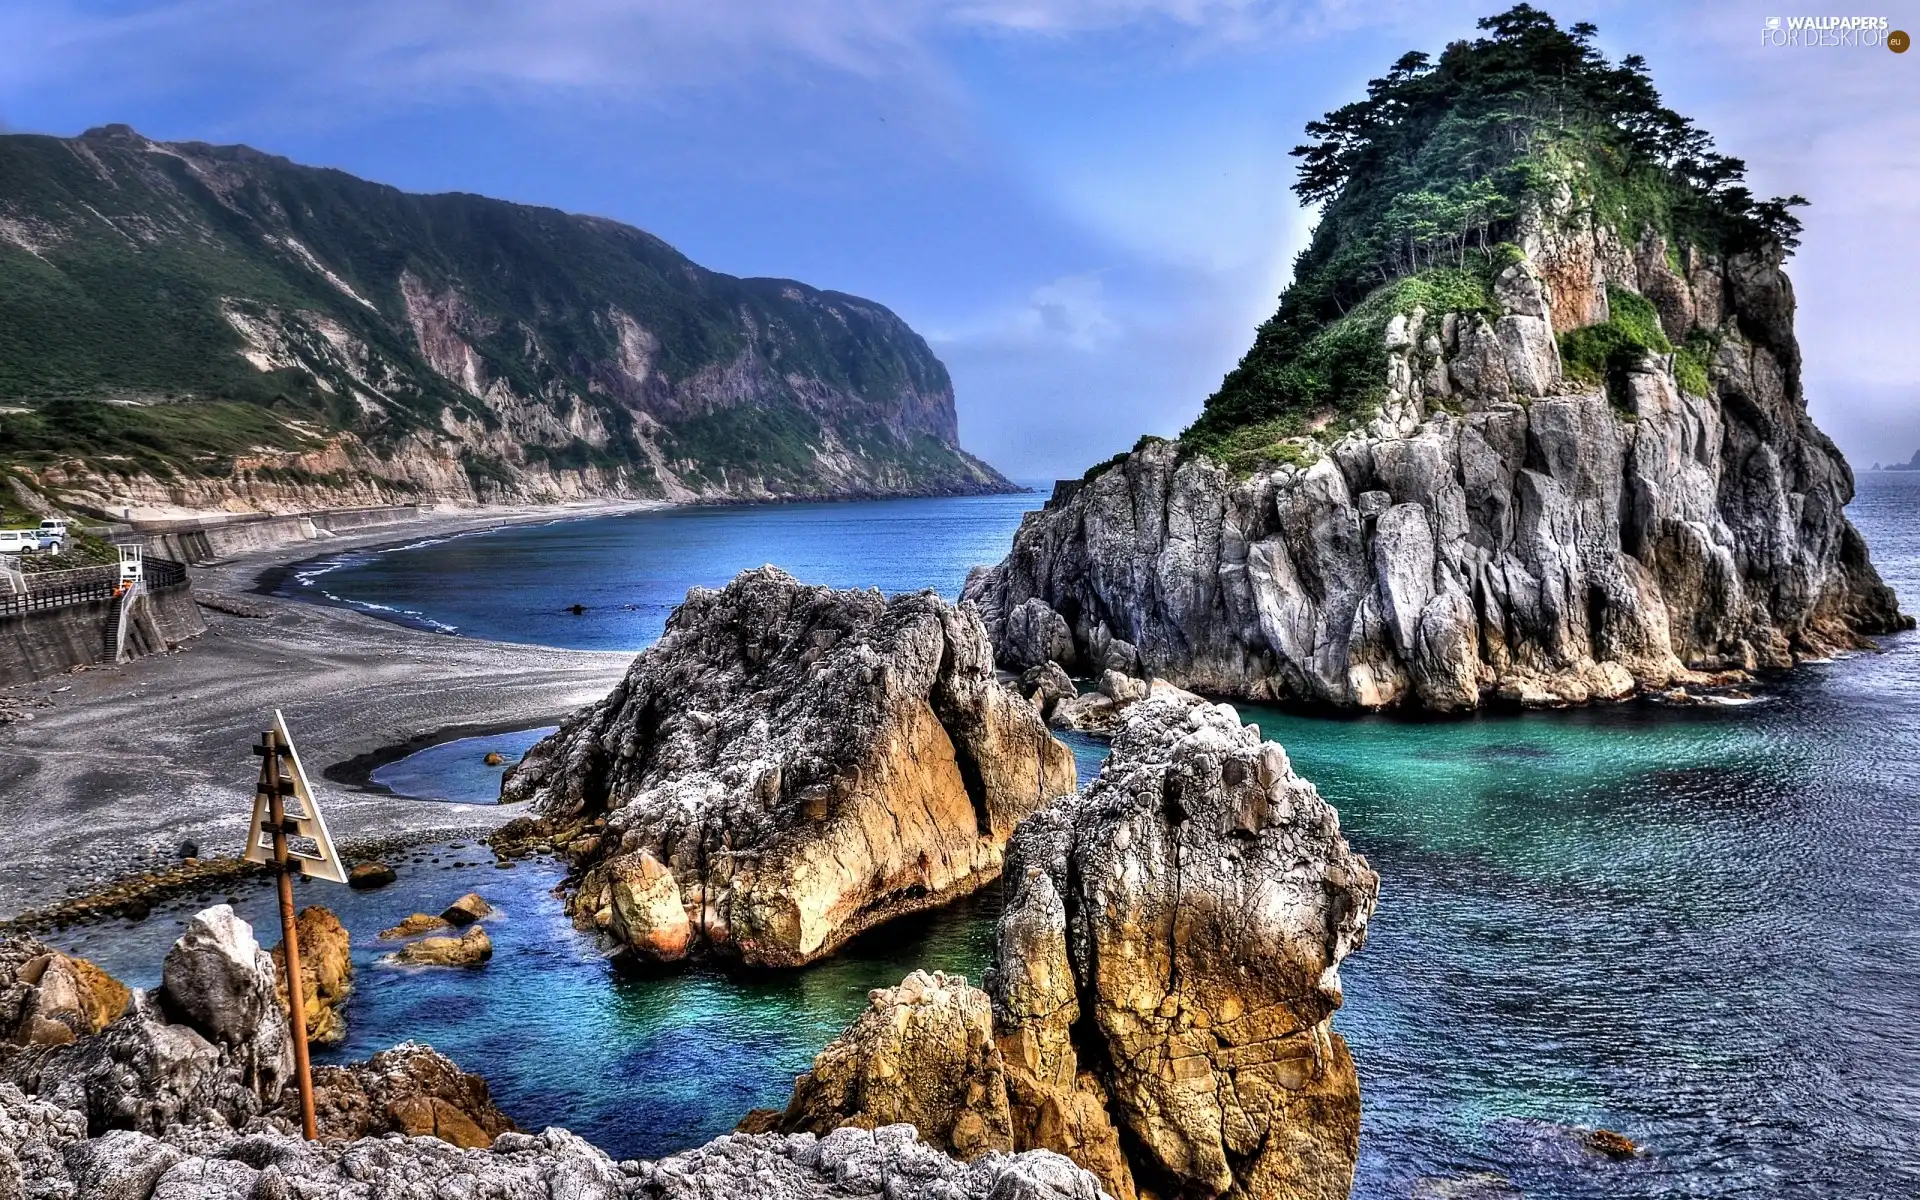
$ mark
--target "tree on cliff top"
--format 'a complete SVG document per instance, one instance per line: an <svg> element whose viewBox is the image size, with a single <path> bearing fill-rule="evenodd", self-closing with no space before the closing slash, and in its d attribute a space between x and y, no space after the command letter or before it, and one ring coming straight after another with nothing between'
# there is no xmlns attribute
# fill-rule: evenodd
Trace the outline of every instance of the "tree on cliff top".
<svg viewBox="0 0 1920 1200"><path fill-rule="evenodd" d="M1451 43L1435 62L1422 51L1405 54L1357 100L1308 124L1295 191L1304 201L1323 206L1311 243L1295 260L1293 282L1249 350L1184 437L1203 448L1237 428L1343 405L1362 378L1372 379L1371 338L1333 328L1381 286L1438 268L1483 275L1495 267L1521 216L1564 186L1575 206L1631 239L1651 228L1676 248L1692 246L1713 254L1792 249L1801 227L1790 208L1806 203L1799 195L1760 201L1742 183L1746 164L1716 152L1711 136L1664 104L1637 54L1612 63L1593 45L1596 27L1584 21L1563 29L1544 11L1522 4L1477 23L1485 36Z"/></svg>

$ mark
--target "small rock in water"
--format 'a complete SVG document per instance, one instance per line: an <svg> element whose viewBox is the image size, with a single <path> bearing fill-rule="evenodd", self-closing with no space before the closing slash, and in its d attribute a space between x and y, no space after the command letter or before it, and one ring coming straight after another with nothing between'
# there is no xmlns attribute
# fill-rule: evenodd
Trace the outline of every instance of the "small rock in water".
<svg viewBox="0 0 1920 1200"><path fill-rule="evenodd" d="M505 760L499 752L495 751L489 751L484 758L484 764L490 767L503 765Z"/></svg>
<svg viewBox="0 0 1920 1200"><path fill-rule="evenodd" d="M577 616L583 615L586 610L585 606L579 603L575 603L569 607L568 611Z"/></svg>
<svg viewBox="0 0 1920 1200"><path fill-rule="evenodd" d="M374 861L356 863L349 873L348 883L350 887L359 890L367 890L383 887L396 881L397 875L393 868L384 862Z"/></svg>
<svg viewBox="0 0 1920 1200"><path fill-rule="evenodd" d="M476 893L468 893L457 900L441 914L442 919L453 926L467 926L491 914L493 910L489 904Z"/></svg>
<svg viewBox="0 0 1920 1200"><path fill-rule="evenodd" d="M441 936L428 937L408 944L395 954L395 961L423 966L478 967L490 959L492 952L491 940L484 928L476 926L459 937Z"/></svg>
<svg viewBox="0 0 1920 1200"><path fill-rule="evenodd" d="M1606 1128L1582 1131L1580 1140L1588 1149L1611 1158L1625 1159L1634 1157L1640 1153L1639 1148L1629 1137Z"/></svg>
<svg viewBox="0 0 1920 1200"><path fill-rule="evenodd" d="M442 917L419 913L415 913L402 920L398 925L381 931L378 937L383 940L402 940L435 930L447 928L449 923Z"/></svg>

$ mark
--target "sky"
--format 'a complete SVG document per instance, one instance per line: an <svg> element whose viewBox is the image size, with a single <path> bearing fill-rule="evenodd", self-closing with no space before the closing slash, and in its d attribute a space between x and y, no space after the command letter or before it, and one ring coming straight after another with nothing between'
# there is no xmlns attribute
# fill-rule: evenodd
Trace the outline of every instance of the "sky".
<svg viewBox="0 0 1920 1200"><path fill-rule="evenodd" d="M1149 433L1172 435L1189 422L1272 310L1315 220L1288 191L1304 122L1353 98L1406 49L1438 50L1506 3L1387 0L342 0L300 5L249 0L0 0L0 128L67 135L121 121L156 139L237 142L413 190L473 192L622 219L662 237L705 266L735 274L787 277L872 298L891 307L927 338L953 374L964 443L1018 480L1071 476ZM1669 103L1713 132L1723 151L1746 159L1756 193L1807 195L1805 243L1792 261L1810 410L1858 467L1909 457L1920 440L1920 70L1920 49L1763 47L1764 19L1793 14L1782 2L1682 3L1541 4L1563 22L1593 20L1609 54L1642 53ZM1920 33L1920 2L1860 10Z"/></svg>

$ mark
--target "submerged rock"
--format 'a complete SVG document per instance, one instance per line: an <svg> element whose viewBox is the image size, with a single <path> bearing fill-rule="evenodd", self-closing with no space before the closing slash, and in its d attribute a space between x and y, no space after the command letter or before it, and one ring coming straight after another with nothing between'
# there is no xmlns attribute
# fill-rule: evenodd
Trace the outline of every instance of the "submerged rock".
<svg viewBox="0 0 1920 1200"><path fill-rule="evenodd" d="M1808 417L1792 323L1793 295L1778 256L1692 257L1683 276L1669 268L1667 244L1652 234L1636 246L1601 228L1557 245L1537 232L1522 239L1530 258L1507 268L1493 284L1501 316L1414 310L1389 322L1381 348L1383 401L1352 431L1287 445L1285 458L1243 477L1189 445L1150 443L1085 483L1070 481L1021 526L1005 561L971 575L963 596L980 610L1002 666L1017 671L1052 660L1092 673L1121 645L1142 673L1211 695L1365 708L1471 709L1493 699L1532 705L1580 704L1695 680L1699 674L1782 666L1869 644L1865 636L1910 627L1843 511L1854 489L1847 462ZM1607 318L1606 285L1649 295L1676 343L1696 333L1708 339L1705 395L1684 390L1673 358L1649 355L1601 387L1564 375L1554 336Z"/></svg>
<svg viewBox="0 0 1920 1200"><path fill-rule="evenodd" d="M441 916L418 913L414 913L405 918L395 926L383 930L377 935L380 940L402 940L438 930L450 928L449 922Z"/></svg>
<svg viewBox="0 0 1920 1200"><path fill-rule="evenodd" d="M354 985L350 935L334 914L323 906L310 906L297 914L296 927L301 963L304 1014L309 1037L320 1044L335 1044L345 1039L346 1030L344 1007ZM275 970L276 996L283 1012L289 1012L284 942L271 951Z"/></svg>
<svg viewBox="0 0 1920 1200"><path fill-rule="evenodd" d="M372 861L364 861L354 865L349 872L348 881L349 886L357 890L368 890L383 887L396 881L397 875L394 869L384 862Z"/></svg>
<svg viewBox="0 0 1920 1200"><path fill-rule="evenodd" d="M458 926L467 926L492 914L493 910L491 905L476 893L468 893L459 898L440 914L441 919L449 925Z"/></svg>
<svg viewBox="0 0 1920 1200"><path fill-rule="evenodd" d="M995 680L986 636L976 616L929 593L896 596L806 586L772 567L745 572L721 591L695 589L613 692L534 747L503 780L503 800L531 800L552 828L565 826L575 864L567 905L576 922L649 959L670 961L701 949L758 965L799 965L829 953L846 939L889 918L947 902L997 877L1005 841L1020 817L1074 787L1074 761L1027 702Z"/></svg>

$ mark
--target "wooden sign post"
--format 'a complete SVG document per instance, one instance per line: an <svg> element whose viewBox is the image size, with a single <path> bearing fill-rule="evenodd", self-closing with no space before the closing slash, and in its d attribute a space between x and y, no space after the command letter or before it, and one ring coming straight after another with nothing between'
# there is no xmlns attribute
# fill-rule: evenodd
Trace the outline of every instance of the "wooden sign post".
<svg viewBox="0 0 1920 1200"><path fill-rule="evenodd" d="M264 732L252 751L262 759L246 860L271 863L276 871L280 913L283 929L284 961L304 1138L318 1139L293 894L294 873L344 883L347 879L280 712L275 710L274 728ZM293 838L303 838L313 849L292 843ZM289 812L288 801L298 810Z"/></svg>

